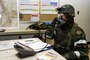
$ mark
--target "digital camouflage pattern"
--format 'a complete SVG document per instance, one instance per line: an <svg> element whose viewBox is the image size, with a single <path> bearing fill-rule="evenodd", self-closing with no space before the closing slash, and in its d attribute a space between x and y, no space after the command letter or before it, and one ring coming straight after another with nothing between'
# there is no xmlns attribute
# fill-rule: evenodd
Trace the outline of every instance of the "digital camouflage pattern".
<svg viewBox="0 0 90 60"><path fill-rule="evenodd" d="M60 27L60 22L55 18L51 24L51 27L50 25L46 32L46 37L50 39L54 39L55 41L55 42L54 46L53 46L55 50L66 58L68 59L66 60L89 60L88 57L88 47L86 41L86 37L84 31L79 27L78 26L75 22L71 28L66 27L68 28L64 30L63 31ZM78 57L75 53L75 51L78 51L80 53L80 57Z"/></svg>

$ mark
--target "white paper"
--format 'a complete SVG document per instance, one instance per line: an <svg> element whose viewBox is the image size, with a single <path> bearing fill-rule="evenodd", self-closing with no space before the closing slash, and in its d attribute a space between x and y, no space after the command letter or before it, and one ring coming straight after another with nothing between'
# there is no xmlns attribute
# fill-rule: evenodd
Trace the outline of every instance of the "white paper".
<svg viewBox="0 0 90 60"><path fill-rule="evenodd" d="M33 22L38 22L39 20L39 14L32 14L30 21Z"/></svg>
<svg viewBox="0 0 90 60"><path fill-rule="evenodd" d="M37 52L43 49L46 45L48 45L47 46L48 47L52 45L48 44L49 45L46 44L48 43L45 43L39 39L38 38L34 38L30 39L27 39L19 41L18 42L22 44L31 48L35 51L37 51ZM45 50L46 49L48 48L45 48Z"/></svg>
<svg viewBox="0 0 90 60"><path fill-rule="evenodd" d="M48 45L46 44L48 43L45 43L41 41L40 42L32 43L34 44L30 44L27 46L33 49L35 50L33 51L39 51L43 49L46 45L48 46L47 47L51 45L48 44Z"/></svg>
<svg viewBox="0 0 90 60"><path fill-rule="evenodd" d="M19 9L22 14L39 14L39 0L20 0L19 3L19 8L21 9Z"/></svg>
<svg viewBox="0 0 90 60"><path fill-rule="evenodd" d="M35 37L35 39L28 39L17 41L17 42L22 44L26 46L29 46L27 45L32 44L39 41L39 39L38 41Z"/></svg>
<svg viewBox="0 0 90 60"><path fill-rule="evenodd" d="M0 41L0 50L4 50L14 48L13 45L14 47L14 42L12 41Z"/></svg>
<svg viewBox="0 0 90 60"><path fill-rule="evenodd" d="M60 0L41 0L41 12L40 10L41 14L56 14L58 13L54 10L58 7L59 1Z"/></svg>
<svg viewBox="0 0 90 60"><path fill-rule="evenodd" d="M56 56L56 55L52 53L53 54L49 53L46 53L42 55L37 57L38 60L51 60L55 58Z"/></svg>

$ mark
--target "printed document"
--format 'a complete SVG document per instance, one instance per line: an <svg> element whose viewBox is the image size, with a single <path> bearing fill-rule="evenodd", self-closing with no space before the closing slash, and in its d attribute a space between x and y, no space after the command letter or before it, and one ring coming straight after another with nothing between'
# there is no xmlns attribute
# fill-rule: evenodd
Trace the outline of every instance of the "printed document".
<svg viewBox="0 0 90 60"><path fill-rule="evenodd" d="M39 39L37 38L33 38L31 39L20 41L17 42L23 45L33 49L33 50L38 52L38 51L42 50L45 46L47 47L52 46L49 44L45 43ZM44 48L46 49L48 48ZM47 45L48 46L46 46L46 45Z"/></svg>
<svg viewBox="0 0 90 60"><path fill-rule="evenodd" d="M0 41L0 50L4 50L13 48L14 42L12 41Z"/></svg>
<svg viewBox="0 0 90 60"><path fill-rule="evenodd" d="M48 44L48 46L47 43L45 43L41 41L40 42L36 42L36 43L30 44L27 46L33 49L34 51L37 51L37 52L43 49L44 47L46 50L47 48L45 48L45 45L47 47L52 46ZM47 46L46 45L47 45Z"/></svg>

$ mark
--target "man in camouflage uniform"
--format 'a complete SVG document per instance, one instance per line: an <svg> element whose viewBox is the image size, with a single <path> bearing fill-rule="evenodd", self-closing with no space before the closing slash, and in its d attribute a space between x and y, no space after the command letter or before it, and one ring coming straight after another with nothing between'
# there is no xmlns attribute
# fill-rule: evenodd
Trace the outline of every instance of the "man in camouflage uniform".
<svg viewBox="0 0 90 60"><path fill-rule="evenodd" d="M46 37L52 39L54 39L55 42L53 46L54 49L68 60L89 60L88 55L88 48L86 40L86 37L84 32L75 22L74 24L75 10L72 5L67 4L62 6L61 7L56 9L56 10L58 13L58 17L57 17L52 21L51 26L50 25L46 32Z"/></svg>

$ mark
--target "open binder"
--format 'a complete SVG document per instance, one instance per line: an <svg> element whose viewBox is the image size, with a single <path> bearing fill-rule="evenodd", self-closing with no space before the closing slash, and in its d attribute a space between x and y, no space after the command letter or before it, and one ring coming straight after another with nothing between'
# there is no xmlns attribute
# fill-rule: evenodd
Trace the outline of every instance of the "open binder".
<svg viewBox="0 0 90 60"><path fill-rule="evenodd" d="M36 52L38 52L42 50L42 49L45 50L52 48L51 47L51 45L43 42L44 41L38 40L34 40L33 39L29 40L19 41L17 42L27 47L32 49Z"/></svg>

